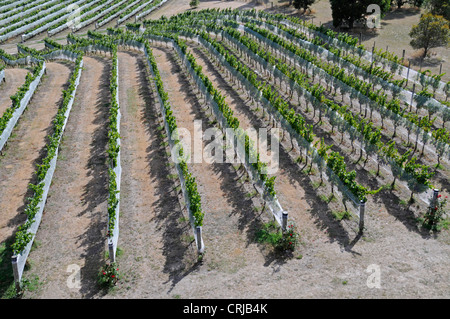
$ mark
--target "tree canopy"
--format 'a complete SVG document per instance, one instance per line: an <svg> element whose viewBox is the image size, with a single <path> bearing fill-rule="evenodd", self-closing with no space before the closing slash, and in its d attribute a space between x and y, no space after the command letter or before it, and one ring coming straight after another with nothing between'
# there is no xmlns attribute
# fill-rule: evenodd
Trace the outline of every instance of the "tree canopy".
<svg viewBox="0 0 450 319"><path fill-rule="evenodd" d="M450 21L450 0L427 0L426 5L426 6L432 14L437 15L443 16L446 20Z"/></svg>
<svg viewBox="0 0 450 319"><path fill-rule="evenodd" d="M419 23L413 26L409 35L412 39L410 43L414 49L424 49L423 58L427 56L429 49L448 45L450 41L450 34L449 25L448 21L441 16L434 15L430 13L422 15Z"/></svg>
<svg viewBox="0 0 450 319"><path fill-rule="evenodd" d="M307 9L313 4L314 4L315 0L294 0L293 5L296 9L303 9L305 13Z"/></svg>
<svg viewBox="0 0 450 319"><path fill-rule="evenodd" d="M336 27L340 27L346 25L351 29L354 27L355 22L363 22L366 20L367 16L373 13L367 11L370 5L378 5L380 8L380 12L381 16L385 13L390 10L391 0L330 0L331 7L332 11L333 25Z"/></svg>

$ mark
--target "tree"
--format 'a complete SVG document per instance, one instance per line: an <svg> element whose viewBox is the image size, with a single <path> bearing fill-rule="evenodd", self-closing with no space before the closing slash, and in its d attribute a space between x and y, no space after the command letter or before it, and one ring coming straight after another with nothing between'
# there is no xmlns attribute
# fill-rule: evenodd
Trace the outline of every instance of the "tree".
<svg viewBox="0 0 450 319"><path fill-rule="evenodd" d="M294 0L293 5L296 9L303 9L303 12L306 12L309 7L313 4L314 4L315 0Z"/></svg>
<svg viewBox="0 0 450 319"><path fill-rule="evenodd" d="M430 12L431 13L435 15L439 15L443 16L446 20L450 21L450 0L427 0L426 2L426 6L427 8Z"/></svg>
<svg viewBox="0 0 450 319"><path fill-rule="evenodd" d="M409 3L418 8L422 7L422 6L424 2L424 0L410 0Z"/></svg>
<svg viewBox="0 0 450 319"><path fill-rule="evenodd" d="M378 5L380 8L380 13L382 17L384 13L390 10L391 0L330 0L332 12L333 23L334 27L339 27L343 25L347 25L351 30L354 26L354 22L365 21L367 16L372 14L372 12L368 12L369 5Z"/></svg>
<svg viewBox="0 0 450 319"><path fill-rule="evenodd" d="M399 9L405 4L409 1L405 0L395 0L395 2L397 6L398 10Z"/></svg>
<svg viewBox="0 0 450 319"><path fill-rule="evenodd" d="M191 8L196 8L199 4L199 0L191 0L189 4Z"/></svg>
<svg viewBox="0 0 450 319"><path fill-rule="evenodd" d="M408 3L414 6L419 8L423 6L424 0L393 0L392 3L397 5L398 9L400 9L404 4Z"/></svg>
<svg viewBox="0 0 450 319"><path fill-rule="evenodd" d="M430 13L422 15L419 24L413 26L409 35L412 39L410 43L414 49L424 49L423 58L425 58L431 48L434 48L448 45L450 41L450 34L448 21L441 16L437 16Z"/></svg>

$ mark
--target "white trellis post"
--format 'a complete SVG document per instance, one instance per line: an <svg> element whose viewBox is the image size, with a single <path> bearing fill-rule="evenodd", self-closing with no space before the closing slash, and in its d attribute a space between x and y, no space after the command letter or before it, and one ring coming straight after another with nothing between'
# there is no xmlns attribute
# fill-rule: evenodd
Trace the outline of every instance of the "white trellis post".
<svg viewBox="0 0 450 319"><path fill-rule="evenodd" d="M116 258L115 254L114 249L114 244L111 240L108 244L109 250L109 255L111 263L114 263L115 261L115 256Z"/></svg>
<svg viewBox="0 0 450 319"><path fill-rule="evenodd" d="M202 227L200 226L196 226L196 231L197 243L197 247L198 251L200 254L203 253L202 236Z"/></svg>
<svg viewBox="0 0 450 319"><path fill-rule="evenodd" d="M412 92L410 106L411 104L411 108L412 107L414 99L415 91L415 83L413 83L413 87Z"/></svg>
<svg viewBox="0 0 450 319"><path fill-rule="evenodd" d="M360 203L359 220L359 233L362 234L364 229L364 224L365 206L365 202L361 200Z"/></svg>
<svg viewBox="0 0 450 319"><path fill-rule="evenodd" d="M434 189L433 191L433 195L432 204L431 202L432 207L436 207L437 203L437 201L439 193L439 189Z"/></svg>
<svg viewBox="0 0 450 319"><path fill-rule="evenodd" d="M406 86L408 85L409 77L410 70L411 64L411 60L409 60L408 65L407 75L406 82Z"/></svg>
<svg viewBox="0 0 450 319"><path fill-rule="evenodd" d="M19 292L21 289L21 278L20 273L18 267L18 260L17 255L13 255L11 258L13 271L15 284L16 291Z"/></svg>
<svg viewBox="0 0 450 319"><path fill-rule="evenodd" d="M283 211L282 214L282 230L285 231L287 227L288 213L289 212Z"/></svg>

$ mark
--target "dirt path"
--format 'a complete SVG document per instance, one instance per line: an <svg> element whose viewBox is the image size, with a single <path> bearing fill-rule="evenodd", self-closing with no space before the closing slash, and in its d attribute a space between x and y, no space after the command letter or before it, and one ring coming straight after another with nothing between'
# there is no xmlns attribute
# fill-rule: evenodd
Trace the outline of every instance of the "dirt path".
<svg viewBox="0 0 450 319"><path fill-rule="evenodd" d="M104 261L106 246L107 197L108 193L106 157L107 134L110 96L109 83L111 68L111 60L105 57L85 56L83 69L74 104L65 130L57 164L40 228L36 236L37 248L31 252L29 258L33 264L31 271L27 272L26 276L38 276L40 283L39 290L25 293L24 298L91 298L97 293L95 282L97 273ZM70 274L79 275L80 283L79 287L67 284Z"/></svg>
<svg viewBox="0 0 450 319"><path fill-rule="evenodd" d="M10 96L14 95L17 92L18 88L24 84L26 75L29 71L25 68L5 68L5 76L6 82L0 83L0 118L7 108L11 106L11 101Z"/></svg>

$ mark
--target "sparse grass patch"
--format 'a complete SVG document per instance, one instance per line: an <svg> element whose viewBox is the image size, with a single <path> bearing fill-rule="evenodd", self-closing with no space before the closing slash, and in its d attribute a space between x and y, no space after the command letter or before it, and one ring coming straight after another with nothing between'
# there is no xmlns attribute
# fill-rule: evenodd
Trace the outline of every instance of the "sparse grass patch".
<svg viewBox="0 0 450 319"><path fill-rule="evenodd" d="M332 211L332 214L335 219L339 221L343 220L344 219L349 219L351 218L351 214L347 211Z"/></svg>

